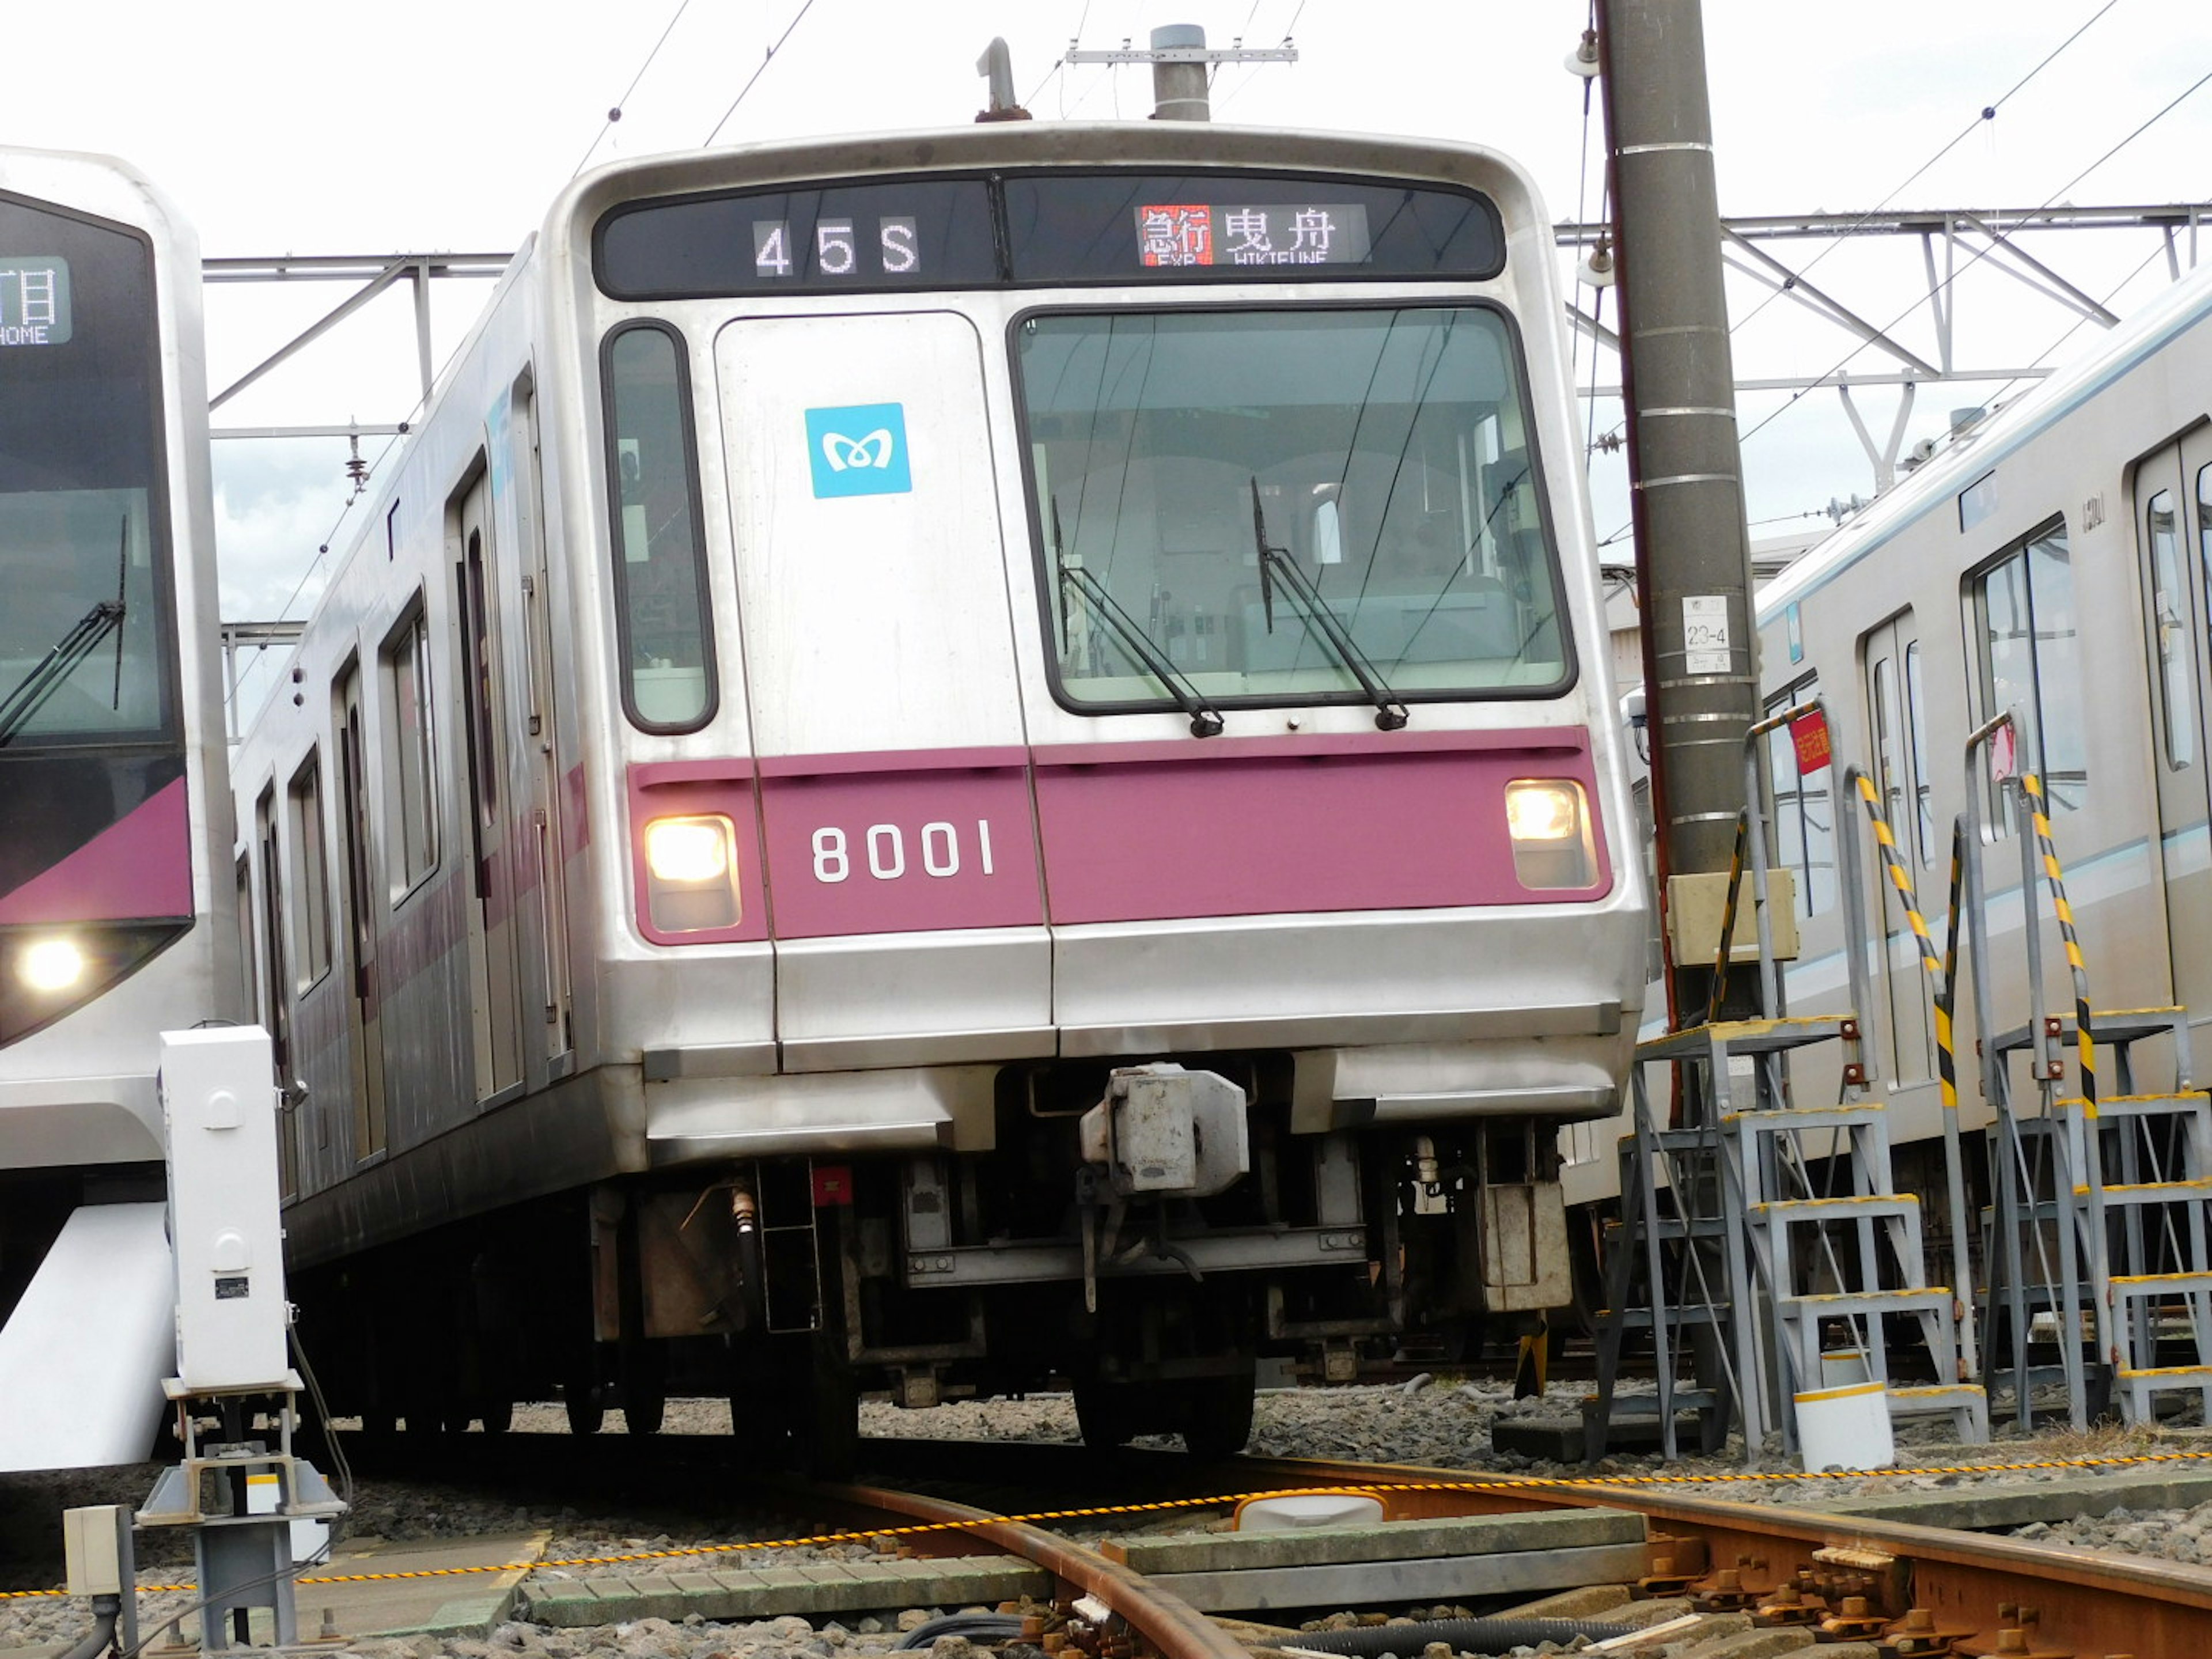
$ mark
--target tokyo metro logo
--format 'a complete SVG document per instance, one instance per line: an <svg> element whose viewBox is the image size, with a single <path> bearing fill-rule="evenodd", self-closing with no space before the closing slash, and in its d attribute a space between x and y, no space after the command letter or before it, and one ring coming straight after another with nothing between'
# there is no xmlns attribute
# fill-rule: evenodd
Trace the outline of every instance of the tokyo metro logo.
<svg viewBox="0 0 2212 1659"><path fill-rule="evenodd" d="M902 404L893 403L807 410L805 420L813 491L817 498L903 493L912 490Z"/></svg>

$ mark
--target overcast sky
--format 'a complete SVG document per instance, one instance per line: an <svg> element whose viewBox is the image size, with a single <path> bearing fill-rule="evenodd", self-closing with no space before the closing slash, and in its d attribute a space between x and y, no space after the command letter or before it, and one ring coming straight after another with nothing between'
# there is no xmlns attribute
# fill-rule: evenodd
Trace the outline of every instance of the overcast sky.
<svg viewBox="0 0 2212 1659"><path fill-rule="evenodd" d="M392 0L348 7L289 0L82 0L12 19L0 65L0 143L118 153L155 178L197 224L209 255L512 249L588 153L594 161L699 145L718 125L802 0ZM2084 179L2076 176L2212 70L2212 6L2189 1L2070 0L1705 0L1722 206L1730 213L1870 209L1972 125L1978 129L1894 198L1895 206L2000 206L2212 199L2212 85L2192 94ZM1176 21L1203 24L1213 44L1273 45L1293 33L1300 62L1222 70L1213 94L1221 120L1388 132L1486 143L1531 167L1556 219L1596 213L1600 123L1561 64L1585 23L1587 0L814 0L720 131L721 142L968 122L983 98L974 61L994 33L1009 40L1018 89L1039 118L1141 118L1150 106L1146 70L1054 67L1072 36L1097 49ZM217 447L225 614L265 616L316 591L315 549L357 532L339 469L345 446L233 441ZM407 304L394 295L374 331L331 343L224 407L226 424L397 420L413 395ZM1761 535L1836 496L1870 490L1870 476L1832 392L1808 398L1747 441L1750 511ZM210 299L210 377L225 385L343 292L321 284L299 293L231 287ZM2044 358L2072 320L2053 308L2005 300L2005 281L1978 270L1961 284L1960 357L2005 365ZM1850 345L1778 304L1740 328L1739 374L1827 370ZM1819 275L1878 324L1906 309L1920 286L1917 255L1846 250ZM2040 251L2100 297L2154 251L2149 240L2071 237ZM1592 481L1601 537L1626 519L1620 462L1599 457ZM451 347L488 289L457 283L440 301L440 351ZM1933 387L1917 404L1913 435L1936 432L1970 391ZM2123 307L2166 279L2154 258L2115 302ZM605 122L673 16L676 24L611 129ZM2006 93L2092 16L2087 32L2010 98ZM1886 432L1894 394L1870 392L1869 415ZM1745 400L1747 428L1776 408L1771 397ZM1923 314L1899 329L1923 347L1930 337ZM1731 298L1741 319L1760 296L1748 286ZM2094 343L2084 328L2060 354Z"/></svg>

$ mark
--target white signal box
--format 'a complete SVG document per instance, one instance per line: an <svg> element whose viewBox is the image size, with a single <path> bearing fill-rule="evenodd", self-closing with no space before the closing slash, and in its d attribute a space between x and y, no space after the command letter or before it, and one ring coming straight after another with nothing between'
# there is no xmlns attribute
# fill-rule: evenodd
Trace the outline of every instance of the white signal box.
<svg viewBox="0 0 2212 1659"><path fill-rule="evenodd" d="M258 1027L227 1027L161 1034L160 1085L168 1141L169 1224L176 1265L178 1376L186 1394L285 1386L289 1374L287 1305L282 1255L276 1103L270 1039Z"/></svg>

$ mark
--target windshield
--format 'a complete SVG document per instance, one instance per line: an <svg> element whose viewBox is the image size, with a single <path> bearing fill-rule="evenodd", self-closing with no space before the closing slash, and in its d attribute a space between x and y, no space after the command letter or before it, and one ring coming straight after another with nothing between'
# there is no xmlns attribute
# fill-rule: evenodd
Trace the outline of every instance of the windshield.
<svg viewBox="0 0 2212 1659"><path fill-rule="evenodd" d="M1554 559L1543 524L1512 342L1503 317L1486 306L1040 315L1023 321L1017 339L1050 626L1061 694L1073 706L1125 709L1180 705L1155 656L1211 702L1368 700L1360 669L1398 696L1513 696L1558 690L1569 678ZM1152 649L1136 651L1094 594L1103 592ZM1310 586L1315 604L1285 598L1281 561Z"/></svg>
<svg viewBox="0 0 2212 1659"><path fill-rule="evenodd" d="M161 466L155 416L159 380L150 252L143 239L68 216L0 198L0 744L9 747L144 740L163 735L169 723L168 600L156 512Z"/></svg>

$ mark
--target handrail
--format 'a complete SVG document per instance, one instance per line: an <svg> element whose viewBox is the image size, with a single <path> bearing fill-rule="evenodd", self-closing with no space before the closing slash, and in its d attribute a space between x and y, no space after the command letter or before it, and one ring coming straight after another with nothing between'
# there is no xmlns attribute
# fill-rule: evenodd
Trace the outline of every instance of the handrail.
<svg viewBox="0 0 2212 1659"><path fill-rule="evenodd" d="M1959 1330L1962 1361L1969 1372L1978 1372L1969 1248L1965 1221L1963 1157L1958 1116L1954 1037L1950 1014L1951 961L1940 960L1919 906L1911 877L1873 781L1856 765L1845 769L1844 787L1856 792L1871 823L1883 866L1905 911L1929 992L1936 1037L1946 1156L1947 1194L1952 1218L1953 1293L1960 1309ZM1955 952L1957 862L1954 848L1952 948ZM1887 961L1888 945L1886 927L1881 946Z"/></svg>

